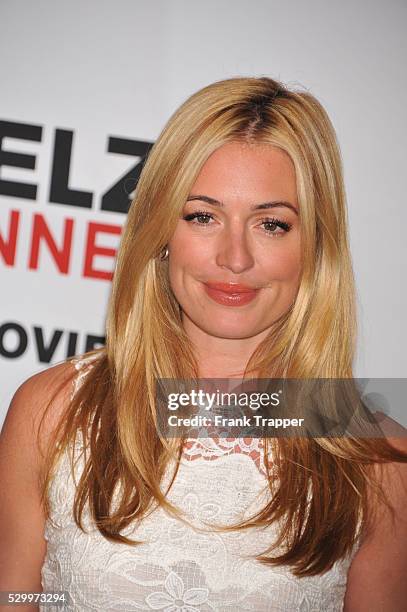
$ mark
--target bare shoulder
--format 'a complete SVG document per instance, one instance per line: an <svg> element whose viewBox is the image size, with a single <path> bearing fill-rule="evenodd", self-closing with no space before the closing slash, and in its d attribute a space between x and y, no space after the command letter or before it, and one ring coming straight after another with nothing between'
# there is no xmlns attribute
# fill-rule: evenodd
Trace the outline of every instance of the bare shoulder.
<svg viewBox="0 0 407 612"><path fill-rule="evenodd" d="M381 429L383 434L388 440L391 444L396 446L396 449L401 443L401 450L403 450L403 440L407 442L407 429L403 425L384 413L379 411L374 413L374 417L377 423ZM405 445L404 446L404 452L405 450Z"/></svg>
<svg viewBox="0 0 407 612"><path fill-rule="evenodd" d="M33 452L35 452L34 436L37 432L43 416L46 416L43 429L43 442L47 438L50 432L57 422L69 402L72 391L72 383L75 373L74 365L70 362L64 362L33 375L20 385L13 397L7 413L1 435L2 443L7 444L12 438L13 444L24 441L27 450L31 447Z"/></svg>
<svg viewBox="0 0 407 612"><path fill-rule="evenodd" d="M361 545L352 561L348 574L347 587L344 605L344 612L372 612L384 610L392 610L392 612L404 612L407 599L407 584L405 578L407 574L407 463L395 461L374 466L380 480L384 494L392 510L372 496L372 503L376 509L371 528L362 541ZM407 453L407 444L406 429L390 419L383 423L382 431L387 431L386 438L395 449Z"/></svg>
<svg viewBox="0 0 407 612"><path fill-rule="evenodd" d="M18 451L19 455L29 462L31 472L35 471L39 475L41 468L41 453L47 449L50 436L61 419L65 411L69 406L78 382L91 367L93 360L99 356L100 352L94 354L86 355L60 363L30 377L16 390L8 410L0 436L0 460L3 459L3 466L5 461Z"/></svg>
<svg viewBox="0 0 407 612"><path fill-rule="evenodd" d="M41 569L46 550L46 542L44 538L45 512L41 500L40 478L43 455L40 446L45 448L50 434L64 410L69 404L75 368L69 361L50 368L27 379L17 390L11 402L0 437L0 590L41 590ZM40 421L43 421L43 427L39 429Z"/></svg>

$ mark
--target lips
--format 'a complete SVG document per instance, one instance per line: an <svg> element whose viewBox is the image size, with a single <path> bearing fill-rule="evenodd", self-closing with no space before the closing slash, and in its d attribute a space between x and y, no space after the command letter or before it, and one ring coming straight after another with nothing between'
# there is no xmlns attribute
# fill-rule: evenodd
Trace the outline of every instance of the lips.
<svg viewBox="0 0 407 612"><path fill-rule="evenodd" d="M215 283L209 282L205 284L213 289L228 293L234 294L239 293L250 293L256 290L251 287L244 285L236 283Z"/></svg>
<svg viewBox="0 0 407 612"><path fill-rule="evenodd" d="M214 301L223 305L232 306L242 306L251 302L257 295L259 290L248 286L236 283L204 283L204 287L207 294Z"/></svg>

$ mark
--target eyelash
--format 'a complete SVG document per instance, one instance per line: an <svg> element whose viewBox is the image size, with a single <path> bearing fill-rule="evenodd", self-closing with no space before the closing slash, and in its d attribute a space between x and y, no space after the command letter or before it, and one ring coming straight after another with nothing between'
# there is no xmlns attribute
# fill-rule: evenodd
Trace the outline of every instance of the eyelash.
<svg viewBox="0 0 407 612"><path fill-rule="evenodd" d="M261 219L262 224L267 223L278 226L282 229L287 233L292 228L292 224L273 217L271 218L267 218ZM208 218L213 219L213 215L205 211L198 211L193 213L183 216L183 219L188 222L192 221L199 217L204 217ZM279 234L273 231L265 229L265 232L272 236L277 236L281 234ZM207 223L194 222L201 226L208 225Z"/></svg>

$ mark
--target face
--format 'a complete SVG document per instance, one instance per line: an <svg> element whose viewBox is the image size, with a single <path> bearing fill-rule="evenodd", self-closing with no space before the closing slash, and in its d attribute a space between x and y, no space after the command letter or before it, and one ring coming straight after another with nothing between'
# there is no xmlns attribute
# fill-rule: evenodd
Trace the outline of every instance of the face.
<svg viewBox="0 0 407 612"><path fill-rule="evenodd" d="M219 148L208 158L191 190L174 234L168 244L169 254L169 277L172 290L182 310L183 325L190 336L203 334L226 339L263 338L274 322L289 309L297 293L300 276L300 226L294 165L287 153L269 145L249 145L238 143L228 143Z"/></svg>

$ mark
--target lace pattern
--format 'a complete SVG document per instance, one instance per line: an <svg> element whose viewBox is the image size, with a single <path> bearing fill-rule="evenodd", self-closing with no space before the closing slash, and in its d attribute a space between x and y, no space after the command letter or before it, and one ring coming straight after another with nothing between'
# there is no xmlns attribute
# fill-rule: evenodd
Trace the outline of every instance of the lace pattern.
<svg viewBox="0 0 407 612"><path fill-rule="evenodd" d="M197 459L214 460L220 457L238 453L248 455L256 466L260 473L266 476L266 471L263 460L264 453L263 440L259 438L226 438L212 437L210 438L196 438L186 440L183 449L183 459L186 461L193 461ZM278 479L278 471L271 466L269 468L273 479Z"/></svg>
<svg viewBox="0 0 407 612"><path fill-rule="evenodd" d="M49 490L50 517L46 524L44 535L47 541L47 552L42 569L42 585L44 590L67 590L74 601L65 609L81 611L105 611L162 610L167 612L230 611L264 611L337 612L342 610L348 568L357 548L345 559L340 560L323 576L296 578L286 566L271 567L260 564L252 557L263 552L277 535L276 526L227 532L214 531L209 525L231 525L251 515L266 503L271 495L267 480L261 468L262 445L259 440L236 439L220 440L187 440L177 476L168 495L168 500L182 510L188 523L183 522L159 507L138 523L130 525L124 530L124 534L143 543L134 547L106 540L95 527L86 508L83 521L85 534L75 524L72 514L75 484L84 466L80 454L72 474L68 452L62 455ZM74 387L78 389L86 372L81 361L77 361L78 376ZM174 466L169 465L162 484L163 491L169 482ZM82 448L80 438L76 448Z"/></svg>

